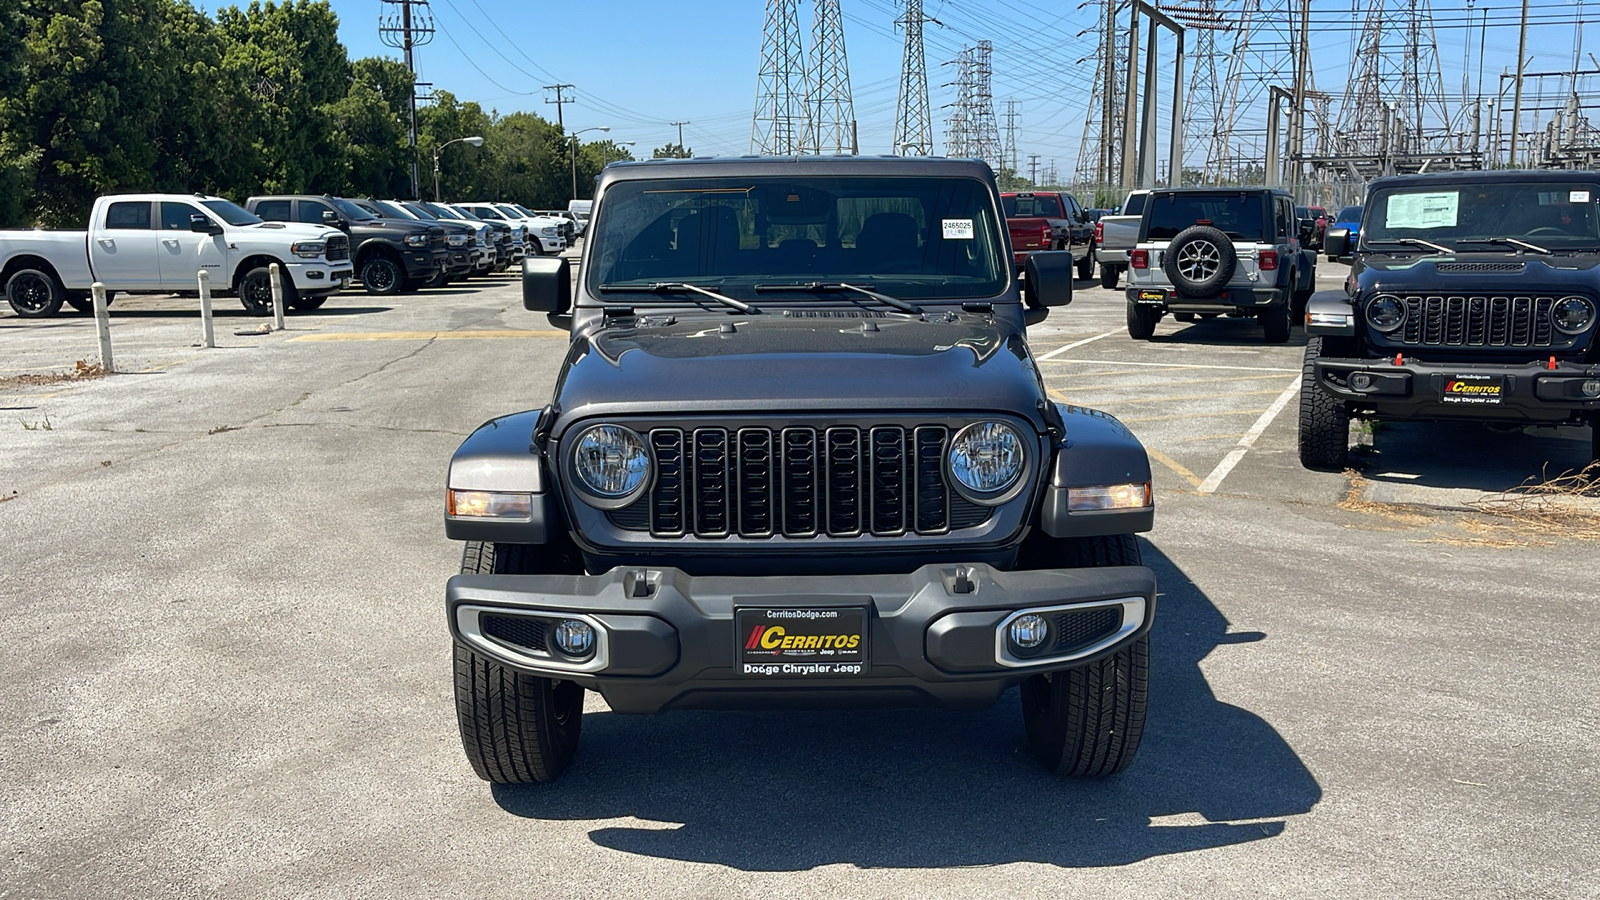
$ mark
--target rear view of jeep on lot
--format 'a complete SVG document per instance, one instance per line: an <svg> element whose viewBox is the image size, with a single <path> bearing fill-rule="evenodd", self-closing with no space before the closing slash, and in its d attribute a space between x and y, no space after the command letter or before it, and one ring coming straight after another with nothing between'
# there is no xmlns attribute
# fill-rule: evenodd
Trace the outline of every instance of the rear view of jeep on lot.
<svg viewBox="0 0 1600 900"><path fill-rule="evenodd" d="M523 265L524 304L571 331L572 342L548 405L488 421L464 442L449 464L446 535L467 542L463 569L446 588L459 723L466 755L481 778L502 783L551 781L574 758L586 690L598 691L619 714L691 709L921 706L984 708L1018 685L1027 740L1045 767L1067 776L1120 772L1135 756L1144 720L1155 584L1132 536L1153 526L1150 468L1144 448L1114 417L1047 399L1023 327L1071 300L1072 254L1041 252L1028 257L1024 295L1012 269L998 194L986 165L945 159L656 160L608 166L602 174L576 286L566 258L528 258Z"/></svg>
<svg viewBox="0 0 1600 900"><path fill-rule="evenodd" d="M1371 183L1355 247L1347 228L1330 229L1326 243L1329 257L1355 256L1345 290L1316 293L1307 309L1308 342L1300 398L1299 453L1305 467L1338 469L1347 464L1350 420L1472 420L1514 425L1591 425L1594 457L1600 459L1600 342L1595 335L1600 290L1600 177L1588 172L1499 171L1391 177Z"/></svg>
<svg viewBox="0 0 1600 900"><path fill-rule="evenodd" d="M1227 189L1209 188L1153 191L1146 200L1137 244L1129 255L1129 284L1126 290L1128 333L1134 339L1149 340L1164 314L1171 312L1179 322L1193 321L1196 316L1227 315L1258 319L1268 343L1284 343L1315 285L1315 255L1302 249L1295 209L1288 193L1266 188Z"/></svg>

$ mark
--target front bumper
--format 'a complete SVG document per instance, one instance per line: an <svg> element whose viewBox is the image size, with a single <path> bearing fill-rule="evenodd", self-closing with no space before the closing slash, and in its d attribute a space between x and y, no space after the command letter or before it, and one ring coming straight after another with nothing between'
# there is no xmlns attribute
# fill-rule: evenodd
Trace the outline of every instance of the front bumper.
<svg viewBox="0 0 1600 900"><path fill-rule="evenodd" d="M671 708L710 708L940 706L969 708L990 706L1005 689L1036 673L1072 668L1113 652L1148 631L1154 610L1155 576L1147 567L1002 571L982 564L927 565L909 574L785 577L692 577L675 568L619 568L597 576L462 575L449 579L445 603L453 639L507 666L544 676L571 680L600 692L616 713L651 713ZM857 674L805 674L807 664L799 660L766 673L738 660L744 651L734 625L735 609L865 610L865 658ZM503 620L483 617L522 617L546 627L516 632L548 634L561 618L586 621L597 633L595 650L585 660L572 660L530 638L518 644L486 633L504 630ZM1004 638L1007 622L1023 610L1037 610L1054 623L1044 651L1021 659ZM1101 630L1074 632L1091 615Z"/></svg>
<svg viewBox="0 0 1600 900"><path fill-rule="evenodd" d="M1548 362L1517 365L1427 363L1402 357L1398 366L1393 359L1317 358L1314 362L1314 377L1319 389L1347 403L1351 410L1381 418L1536 422L1550 424L1581 421L1587 416L1600 412L1600 365L1560 362L1552 370ZM1597 396L1585 393L1586 386Z"/></svg>
<svg viewBox="0 0 1600 900"><path fill-rule="evenodd" d="M404 253L404 260L407 278L419 281L426 281L449 266L449 250L411 250Z"/></svg>
<svg viewBox="0 0 1600 900"><path fill-rule="evenodd" d="M1156 285L1152 286L1131 286L1126 289L1127 300L1140 305L1187 312L1205 312L1228 313L1265 308L1288 301L1289 291L1285 288L1273 286L1252 288L1246 287L1225 287L1218 295L1202 297L1182 294L1174 288Z"/></svg>
<svg viewBox="0 0 1600 900"><path fill-rule="evenodd" d="M335 262L316 261L306 262L290 262L283 266L298 293L309 295L330 294L348 287L354 276L353 266L347 259Z"/></svg>

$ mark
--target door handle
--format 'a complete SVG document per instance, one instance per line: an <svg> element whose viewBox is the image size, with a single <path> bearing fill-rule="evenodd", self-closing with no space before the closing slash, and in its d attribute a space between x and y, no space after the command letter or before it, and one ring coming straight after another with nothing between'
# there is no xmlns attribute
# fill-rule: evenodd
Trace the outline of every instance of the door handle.
<svg viewBox="0 0 1600 900"><path fill-rule="evenodd" d="M167 238L166 239L162 239L162 243L168 246L178 246L179 242L177 239Z"/></svg>
<svg viewBox="0 0 1600 900"><path fill-rule="evenodd" d="M114 246L115 242L114 239L106 238L102 238L97 240L100 244L108 246Z"/></svg>

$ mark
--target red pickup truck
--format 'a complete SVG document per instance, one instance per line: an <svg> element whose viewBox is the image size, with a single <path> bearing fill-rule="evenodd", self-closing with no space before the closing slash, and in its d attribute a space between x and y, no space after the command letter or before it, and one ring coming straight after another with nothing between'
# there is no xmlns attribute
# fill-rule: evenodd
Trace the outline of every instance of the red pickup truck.
<svg viewBox="0 0 1600 900"><path fill-rule="evenodd" d="M1093 222L1087 213L1069 193L1037 191L1002 193L1002 206L1010 234L1016 270L1021 271L1029 253L1042 250L1071 251L1077 265L1079 278L1086 279L1093 276Z"/></svg>

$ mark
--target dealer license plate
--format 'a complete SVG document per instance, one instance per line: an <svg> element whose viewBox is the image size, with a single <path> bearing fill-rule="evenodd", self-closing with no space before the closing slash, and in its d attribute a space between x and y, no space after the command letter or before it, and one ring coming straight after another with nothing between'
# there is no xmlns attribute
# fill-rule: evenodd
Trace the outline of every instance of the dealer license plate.
<svg viewBox="0 0 1600 900"><path fill-rule="evenodd" d="M1458 374L1446 378L1442 390L1441 402L1455 404L1484 405L1497 405L1501 403L1506 390L1505 377L1500 375L1476 374Z"/></svg>
<svg viewBox="0 0 1600 900"><path fill-rule="evenodd" d="M735 633L738 641L736 659L740 674L761 677L788 677L851 676L866 673L868 666L868 610L864 607L742 607L734 609Z"/></svg>
<svg viewBox="0 0 1600 900"><path fill-rule="evenodd" d="M1164 291L1141 291L1139 296L1141 300L1164 300L1168 297Z"/></svg>

